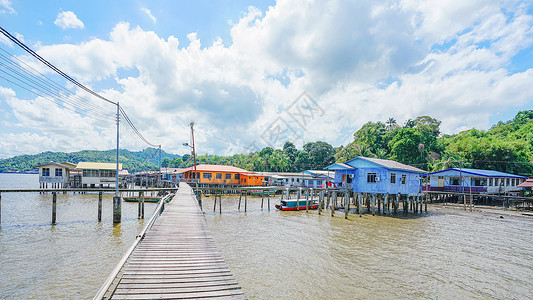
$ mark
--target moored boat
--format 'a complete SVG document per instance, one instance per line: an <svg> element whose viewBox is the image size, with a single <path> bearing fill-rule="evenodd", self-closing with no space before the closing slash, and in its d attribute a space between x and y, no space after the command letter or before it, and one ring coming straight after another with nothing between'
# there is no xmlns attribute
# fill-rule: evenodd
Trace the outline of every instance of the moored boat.
<svg viewBox="0 0 533 300"><path fill-rule="evenodd" d="M280 200L280 202L275 205L276 208L280 210L286 211L295 210L305 210L307 205L307 201L304 199L300 199L298 202L295 198L290 200ZM308 203L308 209L317 209L318 207L318 202L316 201L309 200Z"/></svg>

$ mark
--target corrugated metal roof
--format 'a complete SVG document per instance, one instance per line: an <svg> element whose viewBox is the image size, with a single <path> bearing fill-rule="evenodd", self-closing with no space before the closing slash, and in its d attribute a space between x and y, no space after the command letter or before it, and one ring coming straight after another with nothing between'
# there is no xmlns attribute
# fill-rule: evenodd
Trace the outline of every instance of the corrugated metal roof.
<svg viewBox="0 0 533 300"><path fill-rule="evenodd" d="M444 170L440 171L434 172L427 174L430 175L437 174L449 171L451 170L463 173L481 176L486 177L501 177L518 178L527 179L527 177L502 172L493 170L469 169L471 168L453 168Z"/></svg>
<svg viewBox="0 0 533 300"><path fill-rule="evenodd" d="M365 157L357 157L352 159L351 159L344 163L358 159L361 159L369 161L378 164L387 168L393 169L406 170L420 173L424 173L428 172L417 168L391 160L382 159Z"/></svg>
<svg viewBox="0 0 533 300"><path fill-rule="evenodd" d="M344 163L334 163L330 165L324 168L324 169L329 170L334 170L339 169L337 170L348 169L355 169L355 168Z"/></svg>
<svg viewBox="0 0 533 300"><path fill-rule="evenodd" d="M79 162L76 168L79 169L104 170L116 170L116 163L108 163L88 162ZM119 171L122 170L122 164L119 163Z"/></svg>
<svg viewBox="0 0 533 300"><path fill-rule="evenodd" d="M34 166L33 167L33 168L37 168L42 167L49 165L55 165L64 168L69 169L73 169L75 168L70 166L70 165L58 163L50 161L50 162L47 163ZM70 164L74 166L76 165Z"/></svg>
<svg viewBox="0 0 533 300"><path fill-rule="evenodd" d="M224 165L201 164L196 166L196 171L199 172L199 171L204 172L220 172L239 173L246 173L250 171L247 171L247 170L232 166ZM191 166L191 167L180 170L180 172L193 171L194 171L194 166Z"/></svg>
<svg viewBox="0 0 533 300"><path fill-rule="evenodd" d="M528 187L533 188L533 178L529 178L531 179L528 179L522 183L516 186L519 187Z"/></svg>

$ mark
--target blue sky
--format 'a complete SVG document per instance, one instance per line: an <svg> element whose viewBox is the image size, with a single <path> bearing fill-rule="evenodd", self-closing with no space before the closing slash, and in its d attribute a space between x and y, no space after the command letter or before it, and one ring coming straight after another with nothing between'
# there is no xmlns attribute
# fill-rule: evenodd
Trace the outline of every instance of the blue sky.
<svg viewBox="0 0 533 300"><path fill-rule="evenodd" d="M446 133L456 133L469 128L487 129L496 122L512 119L518 111L533 108L533 10L531 1L419 1L415 0L389 1L300 0L256 1L32 1L0 0L0 25L76 80L114 101L119 101L139 130L151 143L161 144L166 151L181 154L188 152L181 144L190 139L187 124L192 121L196 123L199 152L221 154L243 153L267 146L280 147L285 140L291 140L301 147L302 142L323 140L337 146L351 141L353 133L368 121L384 121L392 116L400 123L418 116L429 115L442 121L441 130ZM82 93L31 59L13 44L0 39L0 48L36 68L92 105L93 109L81 115L58 104L56 99L23 90L7 80L0 79L0 158L46 151L74 151L86 149L110 149L114 147L113 107ZM125 127L121 147L137 150L147 146Z"/></svg>

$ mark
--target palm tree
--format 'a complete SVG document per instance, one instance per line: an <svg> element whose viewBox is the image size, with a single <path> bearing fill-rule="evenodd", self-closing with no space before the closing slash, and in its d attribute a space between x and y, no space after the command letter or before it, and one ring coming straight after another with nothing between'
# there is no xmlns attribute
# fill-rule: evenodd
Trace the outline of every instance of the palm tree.
<svg viewBox="0 0 533 300"><path fill-rule="evenodd" d="M395 125L397 125L397 123L395 119L391 117L389 117L389 119L385 122L387 125L388 130L392 130Z"/></svg>

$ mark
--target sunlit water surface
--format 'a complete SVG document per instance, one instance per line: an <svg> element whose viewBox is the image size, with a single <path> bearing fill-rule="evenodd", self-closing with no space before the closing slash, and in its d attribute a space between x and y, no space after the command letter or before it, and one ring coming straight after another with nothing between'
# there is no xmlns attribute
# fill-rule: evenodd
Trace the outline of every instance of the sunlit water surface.
<svg viewBox="0 0 533 300"><path fill-rule="evenodd" d="M104 195L102 222L97 222L98 194L57 194L57 216L56 225L51 226L52 195L35 193L2 193L1 204L0 253L0 299L88 299L93 297L143 227L143 221L137 219L137 205L133 203L122 203L122 224L112 225L112 195ZM0 174L0 188L39 188L38 175L30 174ZM155 204L147 203L145 207L145 215L150 216L155 208Z"/></svg>
<svg viewBox="0 0 533 300"><path fill-rule="evenodd" d="M237 197L223 197L222 214L213 213L213 197L203 197L203 204L207 222L218 246L230 268L249 298L256 299L438 299L533 299L533 218L520 216L474 213L458 211L445 214L436 213L391 217L351 214L346 221L342 212L337 212L333 218L329 212L319 216L316 211L282 212L273 209L268 212L266 197L264 211L260 208L261 198L249 197L245 214L243 202L239 212ZM97 223L97 194L83 195L76 194L58 195L56 226L50 225L52 195L3 193L0 235L0 298L4 299L87 299L92 298L142 228L143 221L137 219L137 204L123 203L123 222L115 227L112 223L112 199L110 195L104 197L103 222ZM38 175L0 174L0 188L38 188ZM147 203L146 215L150 216L156 205Z"/></svg>

